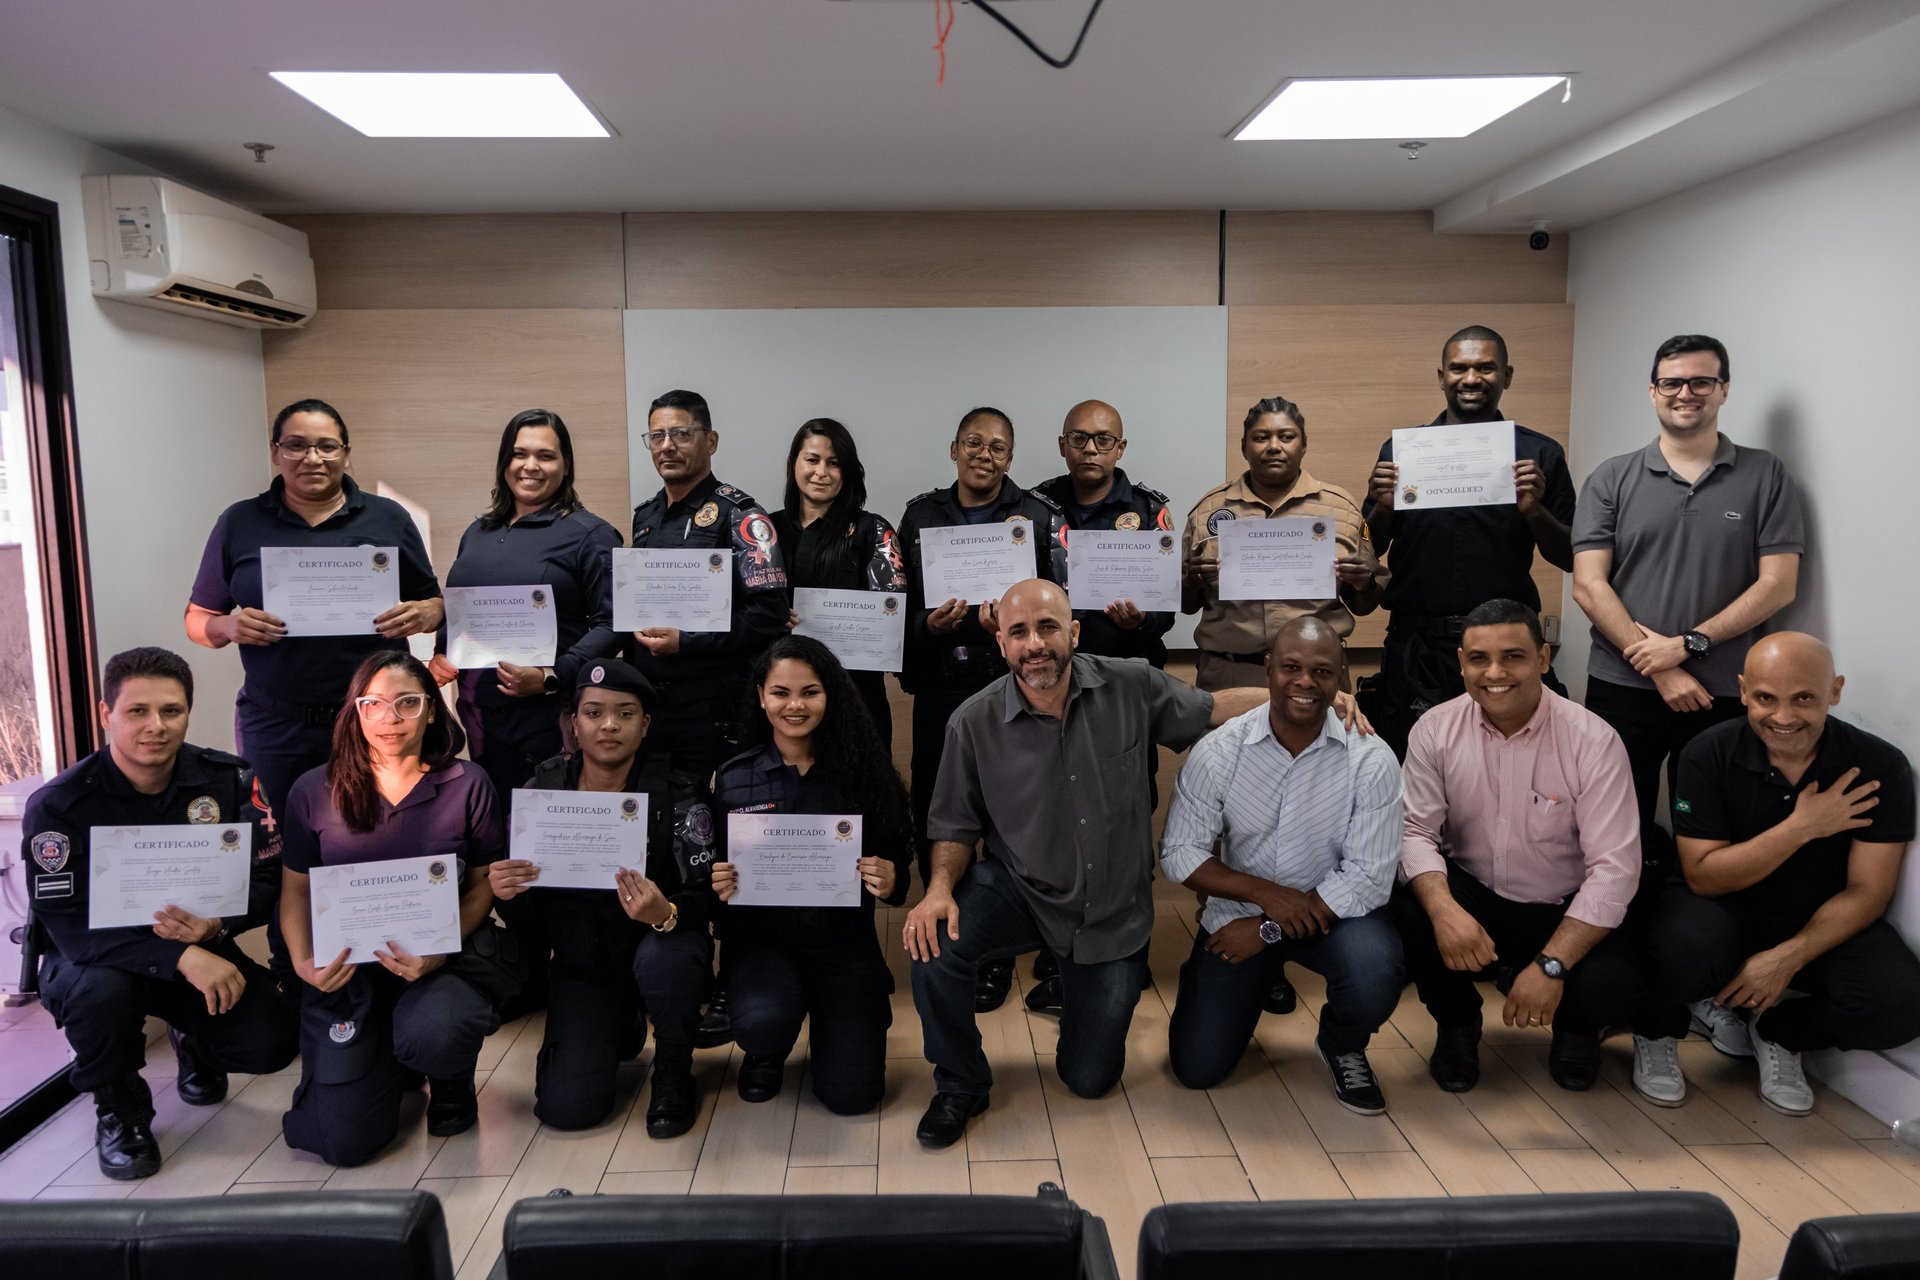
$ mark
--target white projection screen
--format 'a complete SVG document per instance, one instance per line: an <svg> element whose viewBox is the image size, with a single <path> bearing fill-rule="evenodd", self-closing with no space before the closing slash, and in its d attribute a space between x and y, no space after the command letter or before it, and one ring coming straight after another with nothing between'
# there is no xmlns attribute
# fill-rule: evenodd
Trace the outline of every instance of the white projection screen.
<svg viewBox="0 0 1920 1280"><path fill-rule="evenodd" d="M1228 309L1221 307L1094 308L951 308L626 311L624 324L633 501L636 506L659 490L642 437L648 403L668 388L687 388L708 398L720 444L714 472L772 509L783 502L785 456L794 430L810 417L836 417L853 433L868 473L869 506L895 523L909 498L955 480L947 450L962 413L983 403L1006 411L1017 428L1013 478L1026 487L1063 471L1056 441L1066 409L1085 399L1103 399L1120 410L1129 443L1123 466L1130 476L1168 494L1176 522L1223 474ZM1172 647L1191 646L1191 618L1182 618L1167 639Z"/></svg>

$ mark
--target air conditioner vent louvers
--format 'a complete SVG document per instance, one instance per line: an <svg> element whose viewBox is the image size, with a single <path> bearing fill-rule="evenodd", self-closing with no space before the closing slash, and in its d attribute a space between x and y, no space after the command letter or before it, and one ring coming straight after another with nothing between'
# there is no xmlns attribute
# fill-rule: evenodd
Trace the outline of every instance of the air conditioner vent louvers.
<svg viewBox="0 0 1920 1280"><path fill-rule="evenodd" d="M189 286L175 285L158 295L166 299L186 305L244 316L268 325L290 327L298 324L306 318L301 313L258 303L245 302Z"/></svg>

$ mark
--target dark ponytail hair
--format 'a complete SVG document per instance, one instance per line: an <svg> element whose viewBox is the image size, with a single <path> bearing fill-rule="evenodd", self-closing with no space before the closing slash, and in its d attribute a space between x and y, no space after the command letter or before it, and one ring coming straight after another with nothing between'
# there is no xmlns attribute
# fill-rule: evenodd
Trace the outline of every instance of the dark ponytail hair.
<svg viewBox="0 0 1920 1280"><path fill-rule="evenodd" d="M294 415L307 412L321 413L332 419L339 429L343 447L350 444L347 427L342 416L338 410L323 400L310 398L294 402L281 409L274 419L271 430L270 443L278 445L285 423Z"/></svg>
<svg viewBox="0 0 1920 1280"><path fill-rule="evenodd" d="M360 664L349 683L345 702L336 717L326 774L331 801L349 830L359 833L371 832L379 816L379 797L373 774L370 745L365 736L356 700L365 693L376 673L389 669L401 669L429 699L423 713L429 719L422 747L422 763L431 771L443 770L455 762L466 741L463 730L439 697L437 684L425 666L405 650L387 650L373 653Z"/></svg>
<svg viewBox="0 0 1920 1280"><path fill-rule="evenodd" d="M570 515L581 507L574 480L575 463L570 434L559 414L547 409L533 408L517 413L507 424L499 443L490 508L480 519L482 527L492 529L510 524L515 517L516 503L506 477L507 468L511 463L518 433L523 428L547 428L555 433L564 466L564 477L551 505L558 516Z"/></svg>

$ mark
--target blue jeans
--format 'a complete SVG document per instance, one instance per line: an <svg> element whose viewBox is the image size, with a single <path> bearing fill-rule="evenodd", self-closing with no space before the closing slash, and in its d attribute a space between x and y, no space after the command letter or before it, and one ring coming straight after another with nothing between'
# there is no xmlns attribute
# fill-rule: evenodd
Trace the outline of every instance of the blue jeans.
<svg viewBox="0 0 1920 1280"><path fill-rule="evenodd" d="M913 997L922 1023L925 1057L934 1065L936 1090L984 1096L990 1092L992 1076L975 1019L974 1002L978 970L983 963L1038 950L1044 941L1011 871L995 860L983 859L967 870L954 894L961 918L959 940L940 933L938 958L912 964ZM1124 1065L1126 1036L1147 972L1147 948L1143 945L1136 953L1111 961L1088 964L1061 957L1064 1008L1055 1065L1062 1082L1076 1095L1091 1098L1105 1095L1120 1079Z"/></svg>
<svg viewBox="0 0 1920 1280"><path fill-rule="evenodd" d="M1362 1050L1396 1006L1404 981L1401 941L1384 908L1364 916L1338 920L1325 935L1279 941L1249 959L1235 965L1205 950L1209 935L1203 929L1181 971L1178 995L1170 1026L1170 1062L1175 1075L1188 1088L1211 1088L1227 1078L1244 1054L1262 1012L1262 999L1280 977L1288 959L1305 966L1325 978L1327 999L1320 1018L1319 1043L1330 1056Z"/></svg>

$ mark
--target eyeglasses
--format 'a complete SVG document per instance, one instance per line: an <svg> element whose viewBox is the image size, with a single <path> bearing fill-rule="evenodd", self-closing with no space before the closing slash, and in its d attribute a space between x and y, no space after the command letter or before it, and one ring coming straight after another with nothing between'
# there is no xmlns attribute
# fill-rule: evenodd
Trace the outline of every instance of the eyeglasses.
<svg viewBox="0 0 1920 1280"><path fill-rule="evenodd" d="M399 720L408 721L420 718L428 705L428 696L420 693L412 693L399 696L391 700L371 695L357 697L354 702L362 719L377 719L383 711L389 711Z"/></svg>
<svg viewBox="0 0 1920 1280"><path fill-rule="evenodd" d="M1655 378L1652 384L1657 393L1666 398L1672 398L1678 395L1682 388L1688 389L1695 397L1705 397L1711 395L1715 389L1727 381L1722 377L1703 377L1685 378Z"/></svg>
<svg viewBox="0 0 1920 1280"><path fill-rule="evenodd" d="M1112 433L1102 432L1092 434L1077 430L1070 430L1064 433L1064 438L1069 447L1076 450L1084 449L1090 444L1095 452L1102 454L1112 452L1120 442L1120 437Z"/></svg>
<svg viewBox="0 0 1920 1280"><path fill-rule="evenodd" d="M677 446L685 446L699 433L710 429L705 427L676 427L668 429L648 431L644 436L649 450L661 448L669 439Z"/></svg>
<svg viewBox="0 0 1920 1280"><path fill-rule="evenodd" d="M339 440L320 440L311 442L296 438L289 438L276 442L275 447L281 455L291 460L300 459L311 453L326 461L335 460L344 454L346 446Z"/></svg>
<svg viewBox="0 0 1920 1280"><path fill-rule="evenodd" d="M998 461L1010 458L1013 448L1007 443L997 440L991 441L979 436L970 436L959 442L963 452L970 456L989 455Z"/></svg>

